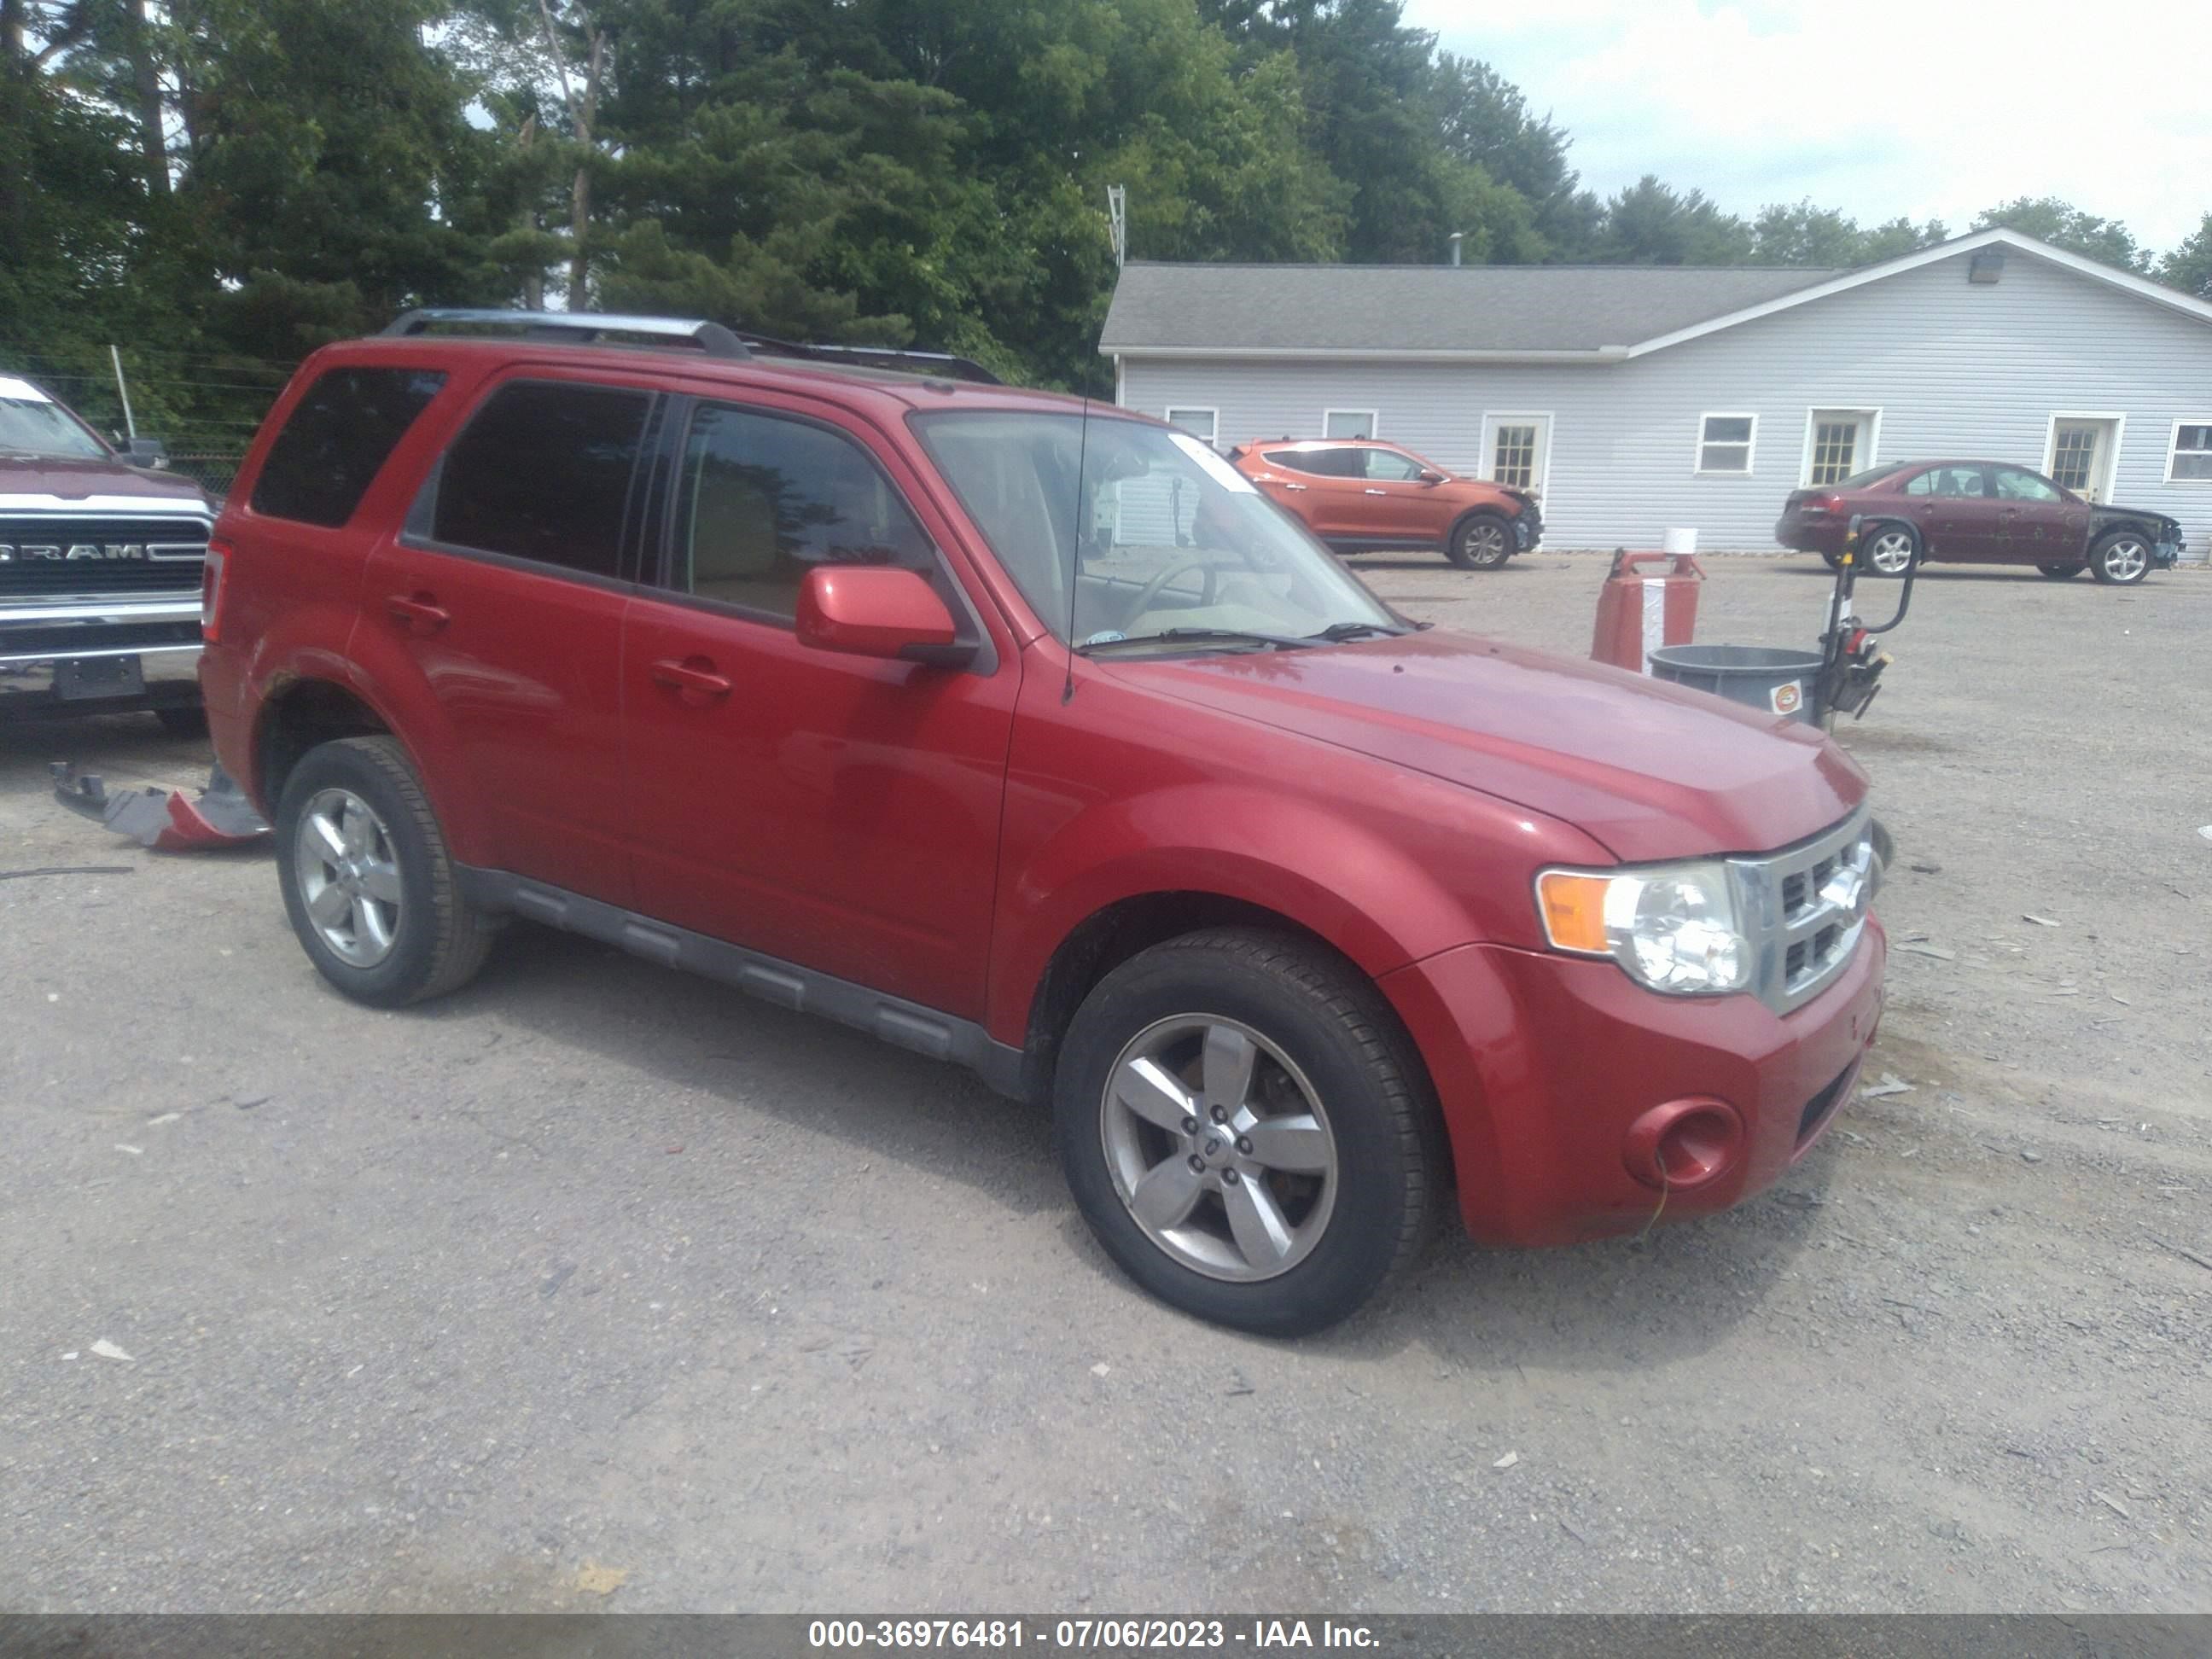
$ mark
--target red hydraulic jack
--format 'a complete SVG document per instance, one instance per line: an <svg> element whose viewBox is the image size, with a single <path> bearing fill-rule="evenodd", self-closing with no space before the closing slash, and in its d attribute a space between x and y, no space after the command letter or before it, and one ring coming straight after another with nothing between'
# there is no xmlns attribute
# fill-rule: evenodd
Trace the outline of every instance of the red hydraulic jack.
<svg viewBox="0 0 2212 1659"><path fill-rule="evenodd" d="M1593 637L1592 659L1637 672L1649 673L1650 652L1664 647L1693 642L1699 590L1705 575L1694 556L1618 550L1601 592Z"/></svg>

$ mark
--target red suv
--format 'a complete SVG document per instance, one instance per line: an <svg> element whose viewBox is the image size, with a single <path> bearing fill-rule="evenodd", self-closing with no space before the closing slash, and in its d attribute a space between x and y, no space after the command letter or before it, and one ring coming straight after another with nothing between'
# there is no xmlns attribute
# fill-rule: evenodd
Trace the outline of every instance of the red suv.
<svg viewBox="0 0 2212 1659"><path fill-rule="evenodd" d="M1464 568L1491 569L1540 544L1542 526L1538 498L1532 491L1453 475L1412 451L1373 440L1285 441L1240 446L1230 451L1231 460L1267 495L1336 551L1437 550Z"/></svg>
<svg viewBox="0 0 2212 1659"><path fill-rule="evenodd" d="M307 956L349 997L392 1007L459 987L508 919L575 930L975 1069L998 1091L1051 1107L1068 1181L1103 1247L1142 1285L1185 1310L1261 1333L1308 1332L1350 1313L1408 1259L1449 1191L1477 1236L1520 1244L1579 1240L1731 1205L1802 1156L1849 1092L1881 1013L1884 941L1867 908L1878 878L1863 773L1818 732L1618 671L1409 623L1370 595L1203 443L1156 422L1057 396L801 358L721 331L641 319L542 317L506 337L441 337L419 313L389 335L316 353L271 411L216 527L202 674L217 751L276 822L282 897Z"/></svg>

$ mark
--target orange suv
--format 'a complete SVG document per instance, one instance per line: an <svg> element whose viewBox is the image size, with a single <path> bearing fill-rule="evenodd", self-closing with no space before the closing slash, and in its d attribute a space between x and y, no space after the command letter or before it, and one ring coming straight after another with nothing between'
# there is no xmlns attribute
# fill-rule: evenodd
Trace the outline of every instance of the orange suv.
<svg viewBox="0 0 2212 1659"><path fill-rule="evenodd" d="M1229 453L1233 465L1321 540L1337 552L1413 550L1441 550L1455 564L1473 570L1498 568L1515 553L1533 550L1540 541L1541 522L1538 497L1531 491L1454 475L1408 449L1373 440L1286 440L1238 446Z"/></svg>

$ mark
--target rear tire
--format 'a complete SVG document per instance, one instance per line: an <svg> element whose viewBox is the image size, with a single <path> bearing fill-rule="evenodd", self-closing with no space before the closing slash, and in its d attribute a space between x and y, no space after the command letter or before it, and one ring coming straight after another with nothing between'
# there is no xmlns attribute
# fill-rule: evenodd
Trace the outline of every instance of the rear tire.
<svg viewBox="0 0 2212 1659"><path fill-rule="evenodd" d="M1883 577L1901 577L1922 555L1922 546L1917 532L1910 525L1883 522L1864 531L1861 538L1859 565L1863 570Z"/></svg>
<svg viewBox="0 0 2212 1659"><path fill-rule="evenodd" d="M380 735L332 740L313 748L292 768L277 807L275 827L280 884L288 915L310 959L328 981L347 996L370 1006L391 1008L443 994L466 982L481 968L499 923L463 896L443 836L414 767L397 738Z"/></svg>
<svg viewBox="0 0 2212 1659"><path fill-rule="evenodd" d="M1829 568L1832 571L1840 571L1843 568L1841 554L1823 552L1820 556Z"/></svg>
<svg viewBox="0 0 2212 1659"><path fill-rule="evenodd" d="M2124 529L2113 531L2098 541L2090 551L2089 568L2095 580L2106 585L2136 585L2144 580L2150 568L2152 550L2149 540L2136 532Z"/></svg>
<svg viewBox="0 0 2212 1659"><path fill-rule="evenodd" d="M1462 568L1488 570L1503 567L1516 549L1513 528L1502 515L1485 509L1468 514L1455 525L1447 544L1447 557Z"/></svg>
<svg viewBox="0 0 2212 1659"><path fill-rule="evenodd" d="M2077 563L2044 563L2037 567L2044 576L2055 580L2067 580L2080 574L2086 567Z"/></svg>
<svg viewBox="0 0 2212 1659"><path fill-rule="evenodd" d="M1352 1314L1418 1254L1442 1194L1445 1164L1440 1121L1424 1070L1376 989L1352 966L1309 942L1281 934L1237 927L1193 933L1143 951L1106 975L1078 1011L1064 1042L1054 1081L1055 1130L1067 1179L1079 1206L1105 1251L1143 1288L1182 1311L1233 1328L1279 1338L1316 1332Z"/></svg>

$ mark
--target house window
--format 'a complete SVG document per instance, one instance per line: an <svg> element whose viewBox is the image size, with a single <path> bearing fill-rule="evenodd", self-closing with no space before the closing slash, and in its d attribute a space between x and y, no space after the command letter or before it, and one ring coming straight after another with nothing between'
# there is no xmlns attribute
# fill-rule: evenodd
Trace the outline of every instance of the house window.
<svg viewBox="0 0 2212 1659"><path fill-rule="evenodd" d="M1841 482L1873 464L1874 431L1878 410L1817 409L1809 411L1805 485L1820 487Z"/></svg>
<svg viewBox="0 0 2212 1659"><path fill-rule="evenodd" d="M2179 423L2176 426L2172 446L2167 477L2167 482L2212 482L2212 423Z"/></svg>
<svg viewBox="0 0 2212 1659"><path fill-rule="evenodd" d="M1492 449L1492 477L1495 482L1510 488L1529 489L1534 481L1537 430L1534 424L1501 422L1496 428Z"/></svg>
<svg viewBox="0 0 2212 1659"><path fill-rule="evenodd" d="M2097 457L2098 433L2087 425L2061 426L2055 434L2051 467L2053 481L2078 494L2088 489Z"/></svg>
<svg viewBox="0 0 2212 1659"><path fill-rule="evenodd" d="M1327 410L1324 413L1323 437L1333 439L1372 439L1377 434L1377 410Z"/></svg>
<svg viewBox="0 0 2212 1659"><path fill-rule="evenodd" d="M1702 416L1700 440L1695 471L1703 474L1747 476L1752 472L1756 416L1747 414L1708 414Z"/></svg>
<svg viewBox="0 0 2212 1659"><path fill-rule="evenodd" d="M1211 408L1185 407L1170 407L1165 410L1165 418L1169 423L1210 445L1217 441L1218 410Z"/></svg>

